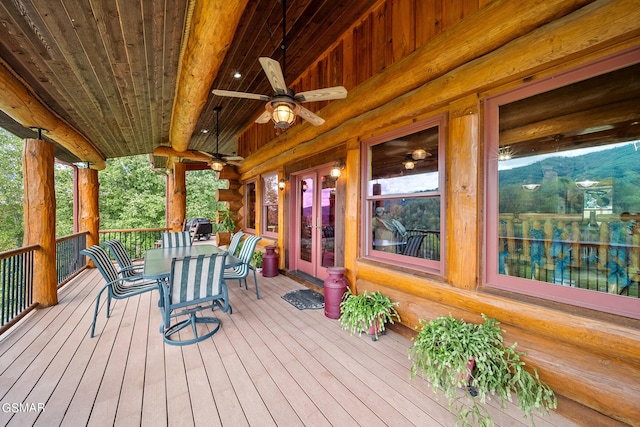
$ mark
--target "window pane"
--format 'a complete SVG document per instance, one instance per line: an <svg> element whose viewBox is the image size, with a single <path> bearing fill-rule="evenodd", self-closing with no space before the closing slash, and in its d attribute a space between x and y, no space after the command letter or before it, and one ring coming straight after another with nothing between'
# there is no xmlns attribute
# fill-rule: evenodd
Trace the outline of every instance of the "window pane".
<svg viewBox="0 0 640 427"><path fill-rule="evenodd" d="M278 189L277 174L273 174L264 176L263 181L263 189L264 193L263 204L266 205L277 205L278 201Z"/></svg>
<svg viewBox="0 0 640 427"><path fill-rule="evenodd" d="M640 104L640 65L635 65L499 106L498 186L498 230L497 267L499 276L513 276L566 287L638 298L638 282L640 278L640 121L636 106Z"/></svg>
<svg viewBox="0 0 640 427"><path fill-rule="evenodd" d="M246 228L251 229L255 229L256 213L256 182L251 182L246 184Z"/></svg>
<svg viewBox="0 0 640 427"><path fill-rule="evenodd" d="M437 191L439 178L438 163L438 127L436 126L406 136L375 145L370 148L370 178L368 192L369 196L401 194L417 192Z"/></svg>
<svg viewBox="0 0 640 427"><path fill-rule="evenodd" d="M374 214L372 220L372 245L374 250L419 258L440 261L440 197L392 199L372 202L372 210Z"/></svg>
<svg viewBox="0 0 640 427"><path fill-rule="evenodd" d="M278 232L278 209L277 205L275 206L265 206L266 216L266 231L276 233Z"/></svg>

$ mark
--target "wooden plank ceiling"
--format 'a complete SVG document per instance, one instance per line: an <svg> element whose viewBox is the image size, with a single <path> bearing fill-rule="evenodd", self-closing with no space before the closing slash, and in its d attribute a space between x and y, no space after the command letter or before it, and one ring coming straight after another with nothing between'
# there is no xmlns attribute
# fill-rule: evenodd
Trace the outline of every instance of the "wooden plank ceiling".
<svg viewBox="0 0 640 427"><path fill-rule="evenodd" d="M7 0L0 2L0 62L51 110L87 139L107 158L151 153L158 145L169 145L169 131L179 65L191 4L190 0ZM250 0L239 23L232 43L211 88L250 92L270 95L272 91L258 60L263 55L282 62L282 3L277 0ZM290 84L378 0L347 2L336 0L288 0L287 5L286 81ZM214 97L211 93L197 123L189 148L210 151L215 151L215 107L220 105L220 152L237 153L237 133L263 111L264 103L256 100ZM11 119L11 110L0 113L0 125L21 137L35 137L34 132ZM79 161L73 154L56 144L56 157L69 162ZM231 75L236 71L243 73L239 80Z"/></svg>

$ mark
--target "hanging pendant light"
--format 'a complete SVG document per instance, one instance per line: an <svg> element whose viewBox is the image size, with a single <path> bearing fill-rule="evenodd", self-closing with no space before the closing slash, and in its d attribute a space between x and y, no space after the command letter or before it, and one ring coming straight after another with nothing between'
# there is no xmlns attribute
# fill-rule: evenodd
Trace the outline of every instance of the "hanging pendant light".
<svg viewBox="0 0 640 427"><path fill-rule="evenodd" d="M222 106L217 106L213 108L216 113L216 151L209 165L211 169L217 172L221 172L226 164L222 159L219 153L219 114L221 110Z"/></svg>

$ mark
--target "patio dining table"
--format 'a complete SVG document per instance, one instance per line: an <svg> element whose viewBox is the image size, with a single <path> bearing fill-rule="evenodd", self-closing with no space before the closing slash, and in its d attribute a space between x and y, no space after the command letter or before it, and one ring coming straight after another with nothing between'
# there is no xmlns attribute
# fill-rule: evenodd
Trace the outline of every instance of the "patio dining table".
<svg viewBox="0 0 640 427"><path fill-rule="evenodd" d="M157 280L169 278L170 274L172 259L177 258L183 258L188 256L192 256L216 254L224 254L226 251L214 245L195 245L189 246L166 248L149 249L145 252L144 263L143 278L150 280ZM240 259L231 255L227 255L225 263L225 269L231 268L243 264Z"/></svg>

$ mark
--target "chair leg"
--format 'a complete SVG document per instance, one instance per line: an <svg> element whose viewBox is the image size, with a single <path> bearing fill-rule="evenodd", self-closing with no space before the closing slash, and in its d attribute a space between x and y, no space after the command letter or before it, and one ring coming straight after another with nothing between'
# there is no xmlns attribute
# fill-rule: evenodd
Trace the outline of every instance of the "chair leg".
<svg viewBox="0 0 640 427"><path fill-rule="evenodd" d="M95 310L94 311L93 319L90 332L90 337L93 338L95 333L95 327L97 319L97 315L99 310L99 305L100 297L105 288L103 288L99 293L96 298Z"/></svg>
<svg viewBox="0 0 640 427"><path fill-rule="evenodd" d="M253 270L254 279L254 283L256 292L257 299L260 299L258 287L258 284L256 270Z"/></svg>

